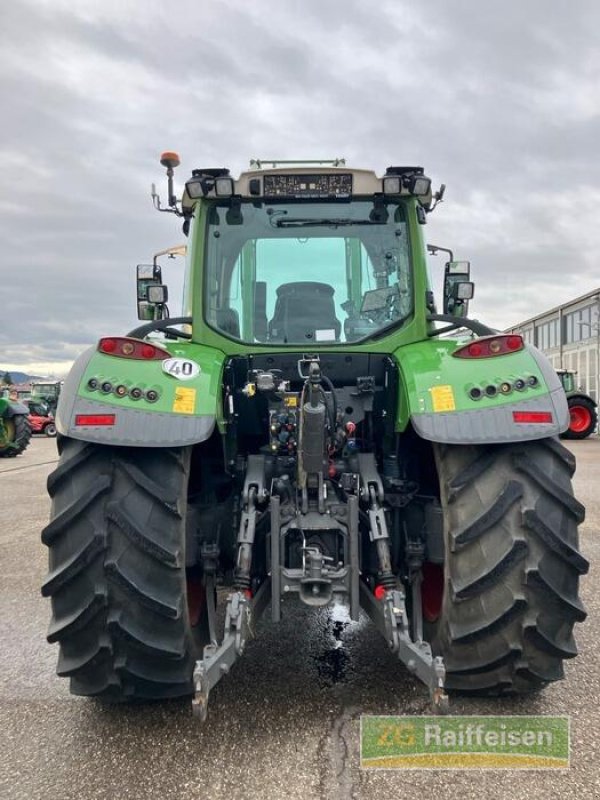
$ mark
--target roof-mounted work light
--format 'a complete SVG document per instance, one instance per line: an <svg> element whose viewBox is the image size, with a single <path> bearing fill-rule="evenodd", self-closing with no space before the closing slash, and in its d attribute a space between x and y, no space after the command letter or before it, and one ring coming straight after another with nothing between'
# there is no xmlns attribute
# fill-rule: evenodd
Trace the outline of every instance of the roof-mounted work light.
<svg viewBox="0 0 600 800"><path fill-rule="evenodd" d="M186 184L186 189L190 198L194 200L206 196L212 192L216 195L222 197L229 197L233 195L234 187L233 179L229 175L229 170L226 168L205 168L192 170L192 178Z"/></svg>
<svg viewBox="0 0 600 800"><path fill-rule="evenodd" d="M205 185L205 180L201 178L193 178L185 183L187 193L191 199L198 199L206 195L209 190Z"/></svg>
<svg viewBox="0 0 600 800"><path fill-rule="evenodd" d="M429 193L431 186L431 179L428 178L422 175L413 175L407 177L405 180L405 184L410 193L417 196L426 195Z"/></svg>
<svg viewBox="0 0 600 800"><path fill-rule="evenodd" d="M402 189L401 178L397 176L387 176L383 178L383 190L384 194L388 195L389 194L393 195L400 194Z"/></svg>
<svg viewBox="0 0 600 800"><path fill-rule="evenodd" d="M233 195L234 189L234 185L232 177L220 177L215 179L215 194L220 197L228 197Z"/></svg>
<svg viewBox="0 0 600 800"><path fill-rule="evenodd" d="M431 180L425 176L422 167L412 166L391 166L387 168L386 173L383 179L383 188L384 194L400 194L403 189L416 196L428 196L431 186Z"/></svg>

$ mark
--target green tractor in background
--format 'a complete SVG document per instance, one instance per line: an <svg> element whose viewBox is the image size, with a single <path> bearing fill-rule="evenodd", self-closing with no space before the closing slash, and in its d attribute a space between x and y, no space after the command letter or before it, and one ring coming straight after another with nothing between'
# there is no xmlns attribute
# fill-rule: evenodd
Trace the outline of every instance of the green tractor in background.
<svg viewBox="0 0 600 800"><path fill-rule="evenodd" d="M423 227L441 197L419 167L389 167L383 176L336 162L255 162L235 180L226 168L194 168L179 201L172 185L178 155L166 152L161 159L169 177L166 208L153 188L155 207L180 217L188 240L183 316L168 318L168 292L158 262L138 266L138 316L144 323L125 335L105 336L79 357L64 384L56 416L60 464L48 479L52 516L41 537L50 551L50 570L42 589L53 605L48 640L59 644L58 674L70 678L71 692L116 701L193 695L193 710L204 719L210 691L241 658L254 624L267 608L275 624L294 602L317 608L336 602L345 604L353 621L365 611L401 662L428 687L434 706L444 706L448 689L490 694L531 692L563 677L563 661L577 655L572 628L587 615L578 597L579 578L589 567L578 548L577 527L585 515L571 488L575 459L558 441L570 418L562 385L546 358L517 335L501 334L465 316L473 289L466 262L449 262L446 269L443 314L437 312L428 278ZM215 605L217 584L226 595L222 630Z"/></svg>
<svg viewBox="0 0 600 800"><path fill-rule="evenodd" d="M63 383L62 381L36 381L31 383L31 399L35 401L44 403L50 413L55 414Z"/></svg>
<svg viewBox="0 0 600 800"><path fill-rule="evenodd" d="M567 397L570 417L569 427L560 435L566 439L585 439L595 431L598 419L597 412L597 403L588 395L581 391L575 386L574 371L563 369L558 369L557 373Z"/></svg>
<svg viewBox="0 0 600 800"><path fill-rule="evenodd" d="M7 397L0 395L0 458L15 457L24 451L29 444L32 433L31 427L28 419L29 409L21 403L12 401Z"/></svg>

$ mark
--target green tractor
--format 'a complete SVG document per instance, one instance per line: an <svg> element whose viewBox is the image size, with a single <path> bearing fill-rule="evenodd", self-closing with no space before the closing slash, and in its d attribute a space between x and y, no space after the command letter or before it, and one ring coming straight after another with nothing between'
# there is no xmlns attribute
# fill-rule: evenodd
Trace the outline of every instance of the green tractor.
<svg viewBox="0 0 600 800"><path fill-rule="evenodd" d="M574 371L558 368L557 373L567 397L570 417L569 426L561 435L564 439L584 439L591 435L596 428L598 419L597 410L597 403L588 395L581 391L575 386Z"/></svg>
<svg viewBox="0 0 600 800"><path fill-rule="evenodd" d="M41 538L49 548L50 570L42 589L53 605L48 640L59 644L58 674L69 678L72 693L116 701L191 695L194 713L205 719L210 691L233 667L232 681L257 620L267 608L275 625L295 602L315 608L344 603L352 621L363 611L375 624L400 662L425 685L436 708L446 704L448 691L490 694L531 692L563 677L563 661L577 654L572 628L587 616L578 596L579 578L589 567L578 548L577 527L585 515L570 486L576 461L558 441L570 414L560 381L544 356L519 336L501 334L465 316L473 289L466 262L447 263L443 313L437 313L428 276L423 226L442 196L419 167L389 167L383 176L336 162L255 162L235 180L226 168L194 168L179 201L172 185L178 155L166 152L160 159L168 174L168 201L165 208L153 187L154 206L181 218L188 239L183 316L170 318L160 264L138 265L138 315L143 323L125 335L105 336L79 357L65 382L57 410L59 465L48 479L52 517Z"/></svg>
<svg viewBox="0 0 600 800"><path fill-rule="evenodd" d="M30 443L32 432L30 423L28 419L29 409L23 404L0 395L0 458L15 457L24 451Z"/></svg>
<svg viewBox="0 0 600 800"><path fill-rule="evenodd" d="M62 387L62 381L47 381L43 382L32 382L31 387L31 399L35 401L44 403L52 414L55 414Z"/></svg>

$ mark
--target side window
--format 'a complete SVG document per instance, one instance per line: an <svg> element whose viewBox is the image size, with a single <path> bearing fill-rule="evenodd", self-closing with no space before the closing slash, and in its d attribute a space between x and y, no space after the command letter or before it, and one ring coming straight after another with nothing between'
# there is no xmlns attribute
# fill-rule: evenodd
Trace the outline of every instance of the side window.
<svg viewBox="0 0 600 800"><path fill-rule="evenodd" d="M403 229L404 235L396 240L392 245L388 242L371 241L367 246L361 242L360 247L360 257L363 292L386 287L393 289L397 292L397 300L395 306L395 315L400 316L406 316L412 308L412 293L410 269L406 235Z"/></svg>

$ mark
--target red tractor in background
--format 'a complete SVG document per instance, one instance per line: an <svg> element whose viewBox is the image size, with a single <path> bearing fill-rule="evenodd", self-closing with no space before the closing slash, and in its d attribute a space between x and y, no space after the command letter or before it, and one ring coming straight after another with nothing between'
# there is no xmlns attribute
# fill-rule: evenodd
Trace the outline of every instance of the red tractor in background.
<svg viewBox="0 0 600 800"><path fill-rule="evenodd" d="M56 437L57 433L54 416L45 403L32 399L22 401L29 409L28 419L31 427L32 434L44 434L48 437Z"/></svg>

